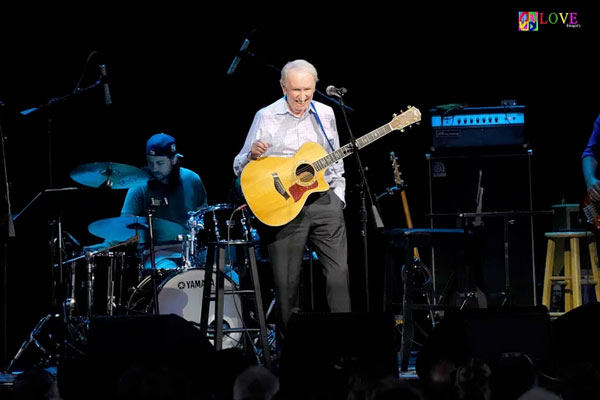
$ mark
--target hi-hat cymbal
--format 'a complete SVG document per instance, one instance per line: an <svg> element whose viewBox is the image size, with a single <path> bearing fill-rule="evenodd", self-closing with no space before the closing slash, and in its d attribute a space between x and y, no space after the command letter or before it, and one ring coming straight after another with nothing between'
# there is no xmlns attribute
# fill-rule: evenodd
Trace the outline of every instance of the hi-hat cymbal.
<svg viewBox="0 0 600 400"><path fill-rule="evenodd" d="M88 231L94 235L110 241L121 242L126 241L137 234L140 238L139 243L147 243L149 226L147 217L135 216L121 216L99 220L92 223L88 226ZM177 241L178 235L186 234L186 228L172 221L163 219L152 218L155 243Z"/></svg>
<svg viewBox="0 0 600 400"><path fill-rule="evenodd" d="M148 180L149 176L145 171L139 168L129 165L110 162L95 162L97 163L83 164L73 169L70 174L71 178L75 181L83 185L96 188L103 187L107 187L115 189L121 189L130 188L139 184L143 184Z"/></svg>

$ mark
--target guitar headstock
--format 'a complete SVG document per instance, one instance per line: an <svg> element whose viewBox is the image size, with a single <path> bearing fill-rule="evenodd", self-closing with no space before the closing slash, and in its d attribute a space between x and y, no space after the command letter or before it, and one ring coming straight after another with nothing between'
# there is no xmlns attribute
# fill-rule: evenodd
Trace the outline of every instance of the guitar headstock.
<svg viewBox="0 0 600 400"><path fill-rule="evenodd" d="M399 171L399 167L397 161L397 157L396 157L394 152L390 152L390 158L392 162L392 166L394 171L394 180L396 184L400 187L404 187L404 182L401 176L401 172Z"/></svg>
<svg viewBox="0 0 600 400"><path fill-rule="evenodd" d="M394 114L393 119L390 123L392 129L395 129L403 131L405 127L411 127L412 125L421 121L421 113L419 109L415 107L408 106L408 110L404 111L399 115Z"/></svg>

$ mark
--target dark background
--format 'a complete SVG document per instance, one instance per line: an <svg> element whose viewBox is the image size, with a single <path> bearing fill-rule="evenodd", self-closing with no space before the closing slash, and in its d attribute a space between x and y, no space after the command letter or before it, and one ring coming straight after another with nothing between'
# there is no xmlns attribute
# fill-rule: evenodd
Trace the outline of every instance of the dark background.
<svg viewBox="0 0 600 400"><path fill-rule="evenodd" d="M568 2L552 5L527 2L511 4L506 2L474 7L398 2L386 6L362 5L328 9L323 4L269 7L200 4L139 7L107 4L39 9L30 5L0 12L0 99L4 104L1 121L6 143L6 159L13 215L21 210L44 188L58 188L79 186L69 178L69 171L84 163L110 161L143 167L145 140L154 133L165 132L175 136L186 167L198 172L207 187L209 204L226 203L233 179L232 160L241 148L255 111L280 97L279 74L263 64L260 59L280 69L285 62L302 57L313 63L319 72L318 90L331 85L347 87L346 103L356 110L349 116L353 134L358 137L389 122L393 115L410 105L418 107L424 116L421 125L404 133L394 132L360 152L374 195L394 184L389 152L394 150L404 177L415 227L429 227L428 175L426 154L431 152L430 108L440 104L459 103L475 106L495 106L509 98L526 107L525 137L532 155L532 189L534 210L547 210L560 202L579 203L585 191L579 159L600 109L598 98L597 37L600 16L595 10ZM51 302L48 259L48 222L60 211L64 228L85 245L100 241L87 232L87 225L95 220L118 215L125 191L92 195L89 199L59 199L59 204L72 203L57 210L42 205L16 225L17 238L9 241L7 263L8 351L10 358L38 320L49 312ZM355 308L364 309L366 304L359 225L356 162L350 157L346 159L349 238L351 245L351 283ZM517 32L517 11L577 12L581 29L542 25L539 32ZM80 79L83 88L98 80L100 63L106 64L113 104L106 107L100 87L24 117L19 112L71 94ZM514 254L523 267L511 272L517 288L516 303L530 304L531 254ZM372 303L380 299L381 243L376 233L370 232L369 261ZM509 171L516 184L502 182L504 195L522 200L526 169L508 159L497 162L498 173ZM402 227L406 225L399 195L383 197L380 202L385 227ZM543 268L544 230L550 229L550 217L535 217L536 270ZM225 74L242 43L253 32L249 49L256 57L244 57L232 77ZM347 143L350 137L342 116L336 107L341 143ZM497 197L483 206L483 212L505 209ZM490 274L496 286L504 286L502 269ZM495 186L494 172L483 180L489 189ZM101 52L86 65L86 60L92 51ZM529 242L526 234L518 242Z"/></svg>

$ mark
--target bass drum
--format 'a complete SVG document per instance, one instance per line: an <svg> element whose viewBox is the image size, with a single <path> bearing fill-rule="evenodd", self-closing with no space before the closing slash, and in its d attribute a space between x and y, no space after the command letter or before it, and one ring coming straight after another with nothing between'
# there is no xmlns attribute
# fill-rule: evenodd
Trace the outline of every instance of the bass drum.
<svg viewBox="0 0 600 400"><path fill-rule="evenodd" d="M176 314L189 321L199 325L201 314L205 269L190 269L183 271L161 271L159 275L158 298L160 314ZM225 290L223 324L224 328L243 328L241 298L237 295L226 294L235 287L227 277L224 286ZM151 276L149 275L143 279L139 285L135 288L128 302L128 309L130 313L138 312L153 313L153 292ZM235 332L223 335L223 348L234 348L242 344L242 332ZM209 326L214 328L215 311L214 302L211 302L209 309ZM217 275L213 273L213 286ZM212 333L209 338L214 345Z"/></svg>

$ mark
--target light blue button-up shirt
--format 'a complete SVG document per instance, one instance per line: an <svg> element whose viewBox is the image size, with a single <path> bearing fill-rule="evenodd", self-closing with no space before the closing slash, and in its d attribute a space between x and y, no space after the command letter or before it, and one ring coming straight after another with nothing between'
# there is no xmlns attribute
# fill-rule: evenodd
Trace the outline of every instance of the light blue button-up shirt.
<svg viewBox="0 0 600 400"><path fill-rule="evenodd" d="M270 145L264 156L292 157L305 142L315 142L321 145L327 153L331 153L331 145L335 150L340 147L335 117L332 107L313 101L312 106L303 115L299 117L290 112L284 97L257 112L240 153L234 159L234 172L238 177L246 165L250 162L247 157L253 142L260 140ZM324 177L335 193L345 204L345 182L343 161L340 160L326 169ZM314 108L318 114L326 134L331 144L328 143L315 115Z"/></svg>

